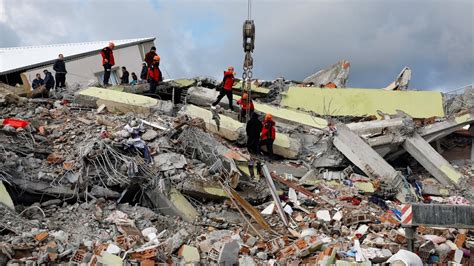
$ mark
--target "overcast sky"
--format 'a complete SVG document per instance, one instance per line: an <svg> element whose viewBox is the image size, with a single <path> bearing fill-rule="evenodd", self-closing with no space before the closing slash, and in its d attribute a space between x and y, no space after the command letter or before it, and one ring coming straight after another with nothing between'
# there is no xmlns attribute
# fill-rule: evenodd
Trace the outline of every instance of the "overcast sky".
<svg viewBox="0 0 474 266"><path fill-rule="evenodd" d="M392 81L404 66L409 66L413 70L411 87L419 89L451 90L474 82L474 0L325 0L253 0L252 16L256 25L256 46L254 54L254 76L263 79L273 79L283 75L286 79L302 80L307 76L342 59L347 59L352 63L348 86L365 88L384 87ZM0 47L124 39L154 36L164 71L174 78L202 75L220 77L226 65L234 65L240 77L243 58L242 39L242 25L247 16L247 0L79 0L0 0Z"/></svg>

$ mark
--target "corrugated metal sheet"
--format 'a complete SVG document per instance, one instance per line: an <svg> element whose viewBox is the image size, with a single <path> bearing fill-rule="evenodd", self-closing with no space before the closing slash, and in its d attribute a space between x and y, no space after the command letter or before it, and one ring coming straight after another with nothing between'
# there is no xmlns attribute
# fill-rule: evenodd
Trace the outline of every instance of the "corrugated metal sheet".
<svg viewBox="0 0 474 266"><path fill-rule="evenodd" d="M0 48L0 74L6 74L24 69L30 68L51 62L51 63L58 58L58 54L62 53L66 60L85 54L93 52L97 52L104 47L108 45L109 41L100 41L96 42L73 43L65 44L57 44L37 46L14 47L10 48ZM142 43L155 40L154 36L149 38L144 38L120 40L113 40L117 48L129 46L139 43Z"/></svg>
<svg viewBox="0 0 474 266"><path fill-rule="evenodd" d="M460 228L474 228L474 206L452 205L428 204L413 204L412 208L413 216L412 225L423 225L439 227Z"/></svg>

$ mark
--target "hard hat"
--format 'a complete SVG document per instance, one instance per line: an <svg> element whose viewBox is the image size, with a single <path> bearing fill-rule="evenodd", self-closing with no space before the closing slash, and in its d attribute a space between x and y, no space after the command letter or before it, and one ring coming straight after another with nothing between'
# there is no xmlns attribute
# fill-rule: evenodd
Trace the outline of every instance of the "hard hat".
<svg viewBox="0 0 474 266"><path fill-rule="evenodd" d="M153 60L156 61L160 61L160 57L161 56L157 55L153 57Z"/></svg>
<svg viewBox="0 0 474 266"><path fill-rule="evenodd" d="M265 120L269 120L272 119L272 115L269 113L268 112L265 116Z"/></svg>
<svg viewBox="0 0 474 266"><path fill-rule="evenodd" d="M246 93L245 92L242 96L242 99L246 100L248 98L248 94Z"/></svg>

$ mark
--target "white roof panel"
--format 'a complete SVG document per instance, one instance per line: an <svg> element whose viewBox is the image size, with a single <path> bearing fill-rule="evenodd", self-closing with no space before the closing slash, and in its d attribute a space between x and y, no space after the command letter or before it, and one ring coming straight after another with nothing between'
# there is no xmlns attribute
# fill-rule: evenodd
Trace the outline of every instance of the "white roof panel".
<svg viewBox="0 0 474 266"><path fill-rule="evenodd" d="M100 41L96 42L73 43L65 44L58 44L35 46L16 47L6 48L0 48L0 74L6 74L26 68L32 67L53 61L58 58L58 54L62 53L66 59L82 54L101 50L104 47L108 45L109 41ZM156 38L153 37L149 38L130 39L122 40L114 40L117 49L118 48L122 47L154 40Z"/></svg>

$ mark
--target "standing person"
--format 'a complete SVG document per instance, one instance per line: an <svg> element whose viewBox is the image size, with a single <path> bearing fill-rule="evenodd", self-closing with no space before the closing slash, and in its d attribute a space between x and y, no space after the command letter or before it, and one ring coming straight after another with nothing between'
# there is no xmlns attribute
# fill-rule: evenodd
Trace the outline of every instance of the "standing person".
<svg viewBox="0 0 474 266"><path fill-rule="evenodd" d="M252 114L249 121L248 121L246 125L247 143L247 148L250 153L259 154L260 152L260 135L262 131L263 126L261 120L260 122L259 117L257 113L252 113Z"/></svg>
<svg viewBox="0 0 474 266"><path fill-rule="evenodd" d="M52 73L45 69L43 72L44 72L45 76L44 82L45 88L46 89L44 93L43 94L44 97L48 97L49 96L49 92L55 85L55 81L53 75L52 77Z"/></svg>
<svg viewBox="0 0 474 266"><path fill-rule="evenodd" d="M250 118L251 116L251 115L254 111L254 105L252 100L248 98L248 94L246 93L244 93L241 98L241 99L238 100L237 103L241 108L240 116L239 118L241 122L245 122L246 121L246 117L248 114Z"/></svg>
<svg viewBox="0 0 474 266"><path fill-rule="evenodd" d="M148 77L148 69L147 64L148 63L144 62L143 61L142 68L140 75L140 79L143 81L147 81Z"/></svg>
<svg viewBox="0 0 474 266"><path fill-rule="evenodd" d="M66 75L67 73L65 64L63 54L59 54L58 58L55 62L53 66L53 70L55 71L56 87L56 91L59 88L65 88Z"/></svg>
<svg viewBox="0 0 474 266"><path fill-rule="evenodd" d="M35 78L32 83L32 88L33 90L44 84L44 80L41 77L40 73L37 73Z"/></svg>
<svg viewBox="0 0 474 266"><path fill-rule="evenodd" d="M129 73L124 65L123 67L122 65L122 73L121 80L121 84L123 84L127 85L129 82Z"/></svg>
<svg viewBox="0 0 474 266"><path fill-rule="evenodd" d="M262 128L260 140L261 140L260 145L266 145L267 151L271 160L273 157L273 143L275 139L276 135L275 126L276 125L272 118L272 115L269 113L267 113L263 122L263 128Z"/></svg>
<svg viewBox="0 0 474 266"><path fill-rule="evenodd" d="M157 85L163 80L161 71L159 67L159 64L160 58L157 54L153 59L153 61L148 70L148 75L150 79L150 92L155 94Z"/></svg>
<svg viewBox="0 0 474 266"><path fill-rule="evenodd" d="M216 102L212 103L211 108L215 109L215 107L221 100L224 96L227 96L229 103L230 110L234 110L233 106L232 93L232 88L235 80L234 78L235 72L234 74L234 69L231 65L226 72L225 70L224 73L224 77L222 82L223 86L218 96Z"/></svg>
<svg viewBox="0 0 474 266"><path fill-rule="evenodd" d="M148 53L146 53L145 57L145 61L147 64L149 66L153 64L154 57L157 56L156 49L157 48L153 46Z"/></svg>
<svg viewBox="0 0 474 266"><path fill-rule="evenodd" d="M131 80L130 85L137 85L138 83L138 79L137 75L133 72L131 73L132 81Z"/></svg>
<svg viewBox="0 0 474 266"><path fill-rule="evenodd" d="M102 64L104 68L104 76L103 83L104 87L109 86L109 80L111 72L111 69L115 64L113 52L115 45L113 42L110 42L108 46L103 48L100 53L102 57Z"/></svg>

